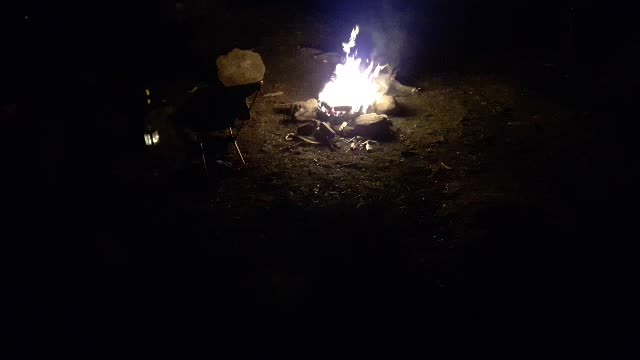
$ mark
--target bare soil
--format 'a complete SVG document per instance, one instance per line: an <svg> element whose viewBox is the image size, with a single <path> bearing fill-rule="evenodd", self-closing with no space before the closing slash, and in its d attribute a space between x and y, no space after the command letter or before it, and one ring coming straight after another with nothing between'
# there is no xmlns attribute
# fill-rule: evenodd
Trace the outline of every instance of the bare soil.
<svg viewBox="0 0 640 360"><path fill-rule="evenodd" d="M552 266L535 260L548 251L549 240L575 236L577 188L572 185L590 164L586 146L594 137L583 125L589 110L556 102L528 87L525 81L509 72L424 73L409 85L422 87L421 93L397 97L401 111L392 117L396 138L379 144L371 152L351 151L345 143L337 150L285 141L285 134L295 131L295 126L273 110L274 103L300 101L316 96L336 65L322 60L313 49L302 45L314 43L314 37L333 31L325 24L305 25L301 23L264 33L254 50L262 54L267 70L263 90L253 109L252 119L243 126L237 141L249 165L243 167L233 145L227 149L227 159L233 163L234 170L210 170L206 195L187 184L191 196L178 192L166 206L179 212L197 241L187 248L227 265L221 267L233 272L233 289L242 288L243 301L297 308L308 303L351 304L360 310L375 306L390 312L436 315L447 321L465 321L469 315L510 317L531 300L538 283ZM262 94L282 91L282 96L266 97ZM156 226L165 226L166 216Z"/></svg>
<svg viewBox="0 0 640 360"><path fill-rule="evenodd" d="M247 339L277 337L273 329L284 326L306 340L311 326L326 335L344 332L348 341L363 334L369 346L392 331L419 341L421 354L431 351L421 330L456 335L450 348L477 352L459 333L526 351L543 346L541 338L553 336L563 345L572 337L585 345L587 336L626 327L598 324L598 317L611 319L632 296L615 296L620 289L631 291L633 254L619 245L634 242L637 183L634 176L637 112L631 75L637 63L631 55L630 21L618 21L621 9L601 6L553 2L357 1L303 3L185 1L184 23L173 13L175 2L146 1L138 5L53 3L20 12L9 24L7 54L11 64L4 67L10 81L3 83L2 115L5 131L7 224L5 246L9 307L16 320L13 332L33 343L33 330L58 348L72 339L72 347L102 351L95 338L127 337L134 343L180 331L192 339L221 339L206 332L214 328L241 343L233 349L263 349ZM340 43L356 23L364 30L373 25L379 32L371 37L393 50L407 28L398 59L400 82L422 88L420 93L396 97L401 111L390 116L396 136L366 152L299 144L284 137L296 128L273 110L274 104L315 98L333 72L335 56L316 56L319 52L340 52ZM258 51L267 66L263 90L236 138L248 165L243 166L231 142L220 147L226 166L216 162L217 144L207 142L209 175L205 177L200 149L180 143L181 133L163 122L158 147L145 147L142 141L143 119L163 115L193 86L216 81L215 57L237 47ZM289 348L298 341L282 336L277 343ZM152 105L147 105L144 89L151 89Z"/></svg>

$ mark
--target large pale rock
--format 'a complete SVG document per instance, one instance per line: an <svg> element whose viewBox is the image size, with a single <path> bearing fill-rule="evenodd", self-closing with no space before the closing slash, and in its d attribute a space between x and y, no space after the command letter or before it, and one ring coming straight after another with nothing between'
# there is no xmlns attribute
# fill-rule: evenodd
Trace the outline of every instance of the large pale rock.
<svg viewBox="0 0 640 360"><path fill-rule="evenodd" d="M241 50L236 48L227 54L219 56L216 62L218 70L218 77L223 84L228 87L233 86L244 85L259 82L264 78L265 70L265 66L259 54L248 50Z"/></svg>
<svg viewBox="0 0 640 360"><path fill-rule="evenodd" d="M373 113L371 114L365 114L360 116L355 119L354 132L357 135L368 137L374 139L382 139L389 135L390 131L391 123L386 115L381 115Z"/></svg>
<svg viewBox="0 0 640 360"><path fill-rule="evenodd" d="M361 126L368 126L380 124L389 122L388 121L388 117L386 115L382 115L374 113L370 113L368 114L364 114L359 116L355 119L355 123L356 127Z"/></svg>
<svg viewBox="0 0 640 360"><path fill-rule="evenodd" d="M376 101L373 106L374 111L379 114L388 114L392 112L396 109L397 105L396 101L394 97L389 95L381 95Z"/></svg>
<svg viewBox="0 0 640 360"><path fill-rule="evenodd" d="M297 102L293 103L292 112L293 118L298 121L305 121L310 120L317 119L318 103L316 99L311 98L306 101L302 102Z"/></svg>

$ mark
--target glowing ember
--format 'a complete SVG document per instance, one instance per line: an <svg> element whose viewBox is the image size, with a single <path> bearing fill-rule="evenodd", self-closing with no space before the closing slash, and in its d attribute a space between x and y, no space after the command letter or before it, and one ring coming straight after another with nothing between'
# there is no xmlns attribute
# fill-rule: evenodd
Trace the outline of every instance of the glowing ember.
<svg viewBox="0 0 640 360"><path fill-rule="evenodd" d="M384 90L376 80L380 72L387 65L381 66L367 59L364 63L361 58L356 58L357 50L351 55L351 50L355 45L355 41L360 28L356 25L352 32L348 43L343 43L343 49L346 55L346 61L342 64L337 64L332 79L327 83L322 91L319 95L320 102L324 102L333 107L337 107L346 106L351 107L351 112L366 112L369 106L374 103L379 96L383 95Z"/></svg>

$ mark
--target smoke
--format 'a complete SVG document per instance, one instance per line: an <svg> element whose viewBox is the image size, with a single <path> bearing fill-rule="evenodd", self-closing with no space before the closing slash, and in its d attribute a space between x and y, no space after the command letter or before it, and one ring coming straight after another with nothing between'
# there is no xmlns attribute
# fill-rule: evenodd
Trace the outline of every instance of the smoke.
<svg viewBox="0 0 640 360"><path fill-rule="evenodd" d="M389 64L391 69L396 69L404 62L411 45L407 43L407 36L414 18L413 11L407 7L403 7L394 1L388 0L382 0L380 1L368 3L366 7L359 14L356 21L360 26L361 32L357 40L357 48L361 56L372 59L382 64Z"/></svg>
<svg viewBox="0 0 640 360"><path fill-rule="evenodd" d="M391 1L384 1L380 14L379 24L372 28L373 51L372 54L374 58L379 58L395 69L401 64L405 50L408 28L411 21L411 15L404 11L393 7Z"/></svg>

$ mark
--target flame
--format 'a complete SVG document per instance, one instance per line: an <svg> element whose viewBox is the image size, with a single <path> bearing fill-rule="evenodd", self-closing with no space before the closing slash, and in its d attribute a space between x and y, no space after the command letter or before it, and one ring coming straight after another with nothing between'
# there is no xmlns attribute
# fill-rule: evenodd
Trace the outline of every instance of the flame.
<svg viewBox="0 0 640 360"><path fill-rule="evenodd" d="M333 107L344 106L350 106L352 112L366 112L369 106L375 102L378 97L384 93L384 88L376 79L381 71L387 65L380 65L369 60L364 61L360 58L357 58L357 50L351 56L351 51L355 46L356 42L356 38L359 32L359 27L357 24L352 31L348 42L342 44L345 55L345 62L341 64L337 64L331 80L325 84L324 88L319 95L319 101L324 102Z"/></svg>

